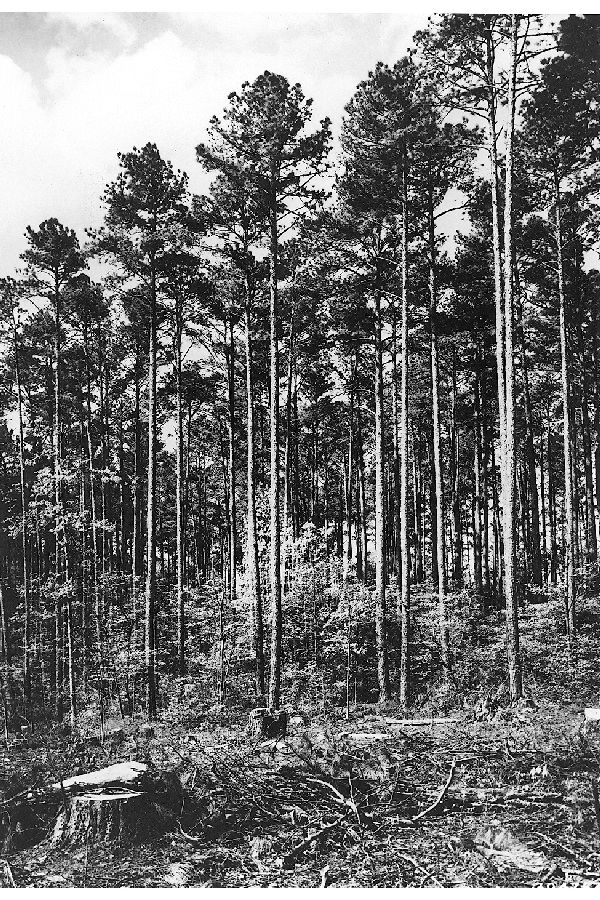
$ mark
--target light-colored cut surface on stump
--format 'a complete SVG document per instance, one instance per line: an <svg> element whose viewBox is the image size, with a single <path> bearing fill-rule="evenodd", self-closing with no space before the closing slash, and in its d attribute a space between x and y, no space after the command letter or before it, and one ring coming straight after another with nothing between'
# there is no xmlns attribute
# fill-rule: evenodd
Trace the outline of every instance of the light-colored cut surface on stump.
<svg viewBox="0 0 600 900"><path fill-rule="evenodd" d="M71 778L53 787L64 792L66 803L55 824L51 840L56 846L71 846L114 843L123 844L138 844L153 840L173 825L176 794L180 793L181 787L174 773L156 773L154 778L150 777L149 767L143 763L133 761L115 765L93 772Z"/></svg>
<svg viewBox="0 0 600 900"><path fill-rule="evenodd" d="M61 783L54 783L51 789L55 791L64 791L68 793L75 793L89 789L110 787L139 786L143 781L148 772L148 767L145 763L131 761L113 765L97 771L76 776L66 779Z"/></svg>

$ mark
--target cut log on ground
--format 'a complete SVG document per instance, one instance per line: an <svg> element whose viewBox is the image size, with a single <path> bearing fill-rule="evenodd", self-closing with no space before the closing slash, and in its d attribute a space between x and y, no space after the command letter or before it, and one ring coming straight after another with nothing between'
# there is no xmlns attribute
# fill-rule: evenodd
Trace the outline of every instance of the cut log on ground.
<svg viewBox="0 0 600 900"><path fill-rule="evenodd" d="M147 843L159 837L173 826L175 818L181 809L183 793L178 777L172 772L163 773L152 771L146 764L133 761L112 766L105 769L67 779L61 783L52 785L52 791L61 790L65 803L55 824L51 841L56 846L71 846L118 843L123 845Z"/></svg>

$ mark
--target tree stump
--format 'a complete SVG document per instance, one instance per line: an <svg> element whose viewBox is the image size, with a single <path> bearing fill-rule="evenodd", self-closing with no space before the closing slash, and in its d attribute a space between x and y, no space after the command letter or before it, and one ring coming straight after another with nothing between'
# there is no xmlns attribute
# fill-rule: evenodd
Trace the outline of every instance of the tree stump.
<svg viewBox="0 0 600 900"><path fill-rule="evenodd" d="M273 739L286 736L288 721L288 713L283 710L276 710L264 708L257 708L250 711L249 718L248 729L251 735L258 737L261 736L267 739Z"/></svg>
<svg viewBox="0 0 600 900"><path fill-rule="evenodd" d="M154 840L169 829L180 810L183 796L181 785L175 773L152 771L145 763L132 762L118 764L105 769L67 779L51 788L62 793L64 805L55 824L51 840L55 846L70 846L108 843L139 844Z"/></svg>
<svg viewBox="0 0 600 900"><path fill-rule="evenodd" d="M174 818L172 811L158 803L148 794L125 790L120 792L90 793L75 795L68 799L54 826L51 843L58 847L117 843L122 845L147 843L161 836L172 825Z"/></svg>

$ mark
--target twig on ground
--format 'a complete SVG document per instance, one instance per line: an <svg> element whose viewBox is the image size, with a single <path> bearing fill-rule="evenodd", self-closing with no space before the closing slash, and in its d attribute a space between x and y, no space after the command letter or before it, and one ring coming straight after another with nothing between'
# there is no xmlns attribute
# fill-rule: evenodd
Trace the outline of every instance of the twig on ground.
<svg viewBox="0 0 600 900"><path fill-rule="evenodd" d="M587 871L583 871L568 869L564 869L565 874L570 875L576 875L585 878L600 878L600 872Z"/></svg>
<svg viewBox="0 0 600 900"><path fill-rule="evenodd" d="M336 802L338 802L349 808L356 816L359 824L362 824L362 817L356 803L353 798L353 786L350 778L349 777L351 798L347 797L332 784L328 781L312 776L310 776L305 779L311 782L317 783L331 790L335 796Z"/></svg>
<svg viewBox="0 0 600 900"><path fill-rule="evenodd" d="M450 724L458 722L458 719L453 717L442 717L438 718L406 719L385 718L383 719L387 724L395 726L428 726L444 724Z"/></svg>
<svg viewBox="0 0 600 900"><path fill-rule="evenodd" d="M533 834L539 838L545 843L555 847L562 851L566 856L576 861L581 865L586 865L579 855L562 844L538 831L534 831Z"/></svg>
<svg viewBox="0 0 600 900"><path fill-rule="evenodd" d="M409 862L416 870L421 872L435 883L439 887L444 887L444 885L429 871L422 866L411 856L407 854L403 853L399 853L398 856L403 859Z"/></svg>
<svg viewBox="0 0 600 900"><path fill-rule="evenodd" d="M203 839L195 837L189 834L184 831L179 823L179 829L180 833L185 840L195 845L206 843Z"/></svg>
<svg viewBox="0 0 600 900"><path fill-rule="evenodd" d="M3 858L2 862L5 872L6 877L11 888L16 888L16 884L9 864L7 860Z"/></svg>
<svg viewBox="0 0 600 900"><path fill-rule="evenodd" d="M595 815L597 826L600 833L600 802L598 786L596 779L592 779L591 784L592 791L594 804Z"/></svg>
<svg viewBox="0 0 600 900"><path fill-rule="evenodd" d="M283 857L282 862L282 868L287 869L293 864L294 860L306 850L314 841L319 839L339 825L347 816L346 812L332 822L325 825L318 831L304 840Z"/></svg>
<svg viewBox="0 0 600 900"><path fill-rule="evenodd" d="M437 809L441 804L454 778L456 763L456 759L453 759L447 780L434 802L411 819L415 822L424 818L431 813L437 810Z"/></svg>

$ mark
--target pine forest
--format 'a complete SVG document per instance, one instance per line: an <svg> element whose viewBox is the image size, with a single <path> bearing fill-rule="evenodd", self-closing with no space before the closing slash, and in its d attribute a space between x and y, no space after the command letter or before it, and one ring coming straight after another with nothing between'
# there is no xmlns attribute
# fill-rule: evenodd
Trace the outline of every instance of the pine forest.
<svg viewBox="0 0 600 900"><path fill-rule="evenodd" d="M591 885L600 877L600 667L600 15L433 14L401 59L373 63L342 109L319 121L302 86L268 69L216 101L211 121L188 122L189 144L209 187L200 195L155 142L120 148L109 184L98 182L96 223L83 232L54 217L30 223L21 239L20 265L0 278L0 770L0 882L8 886L297 886L301 887Z"/></svg>

